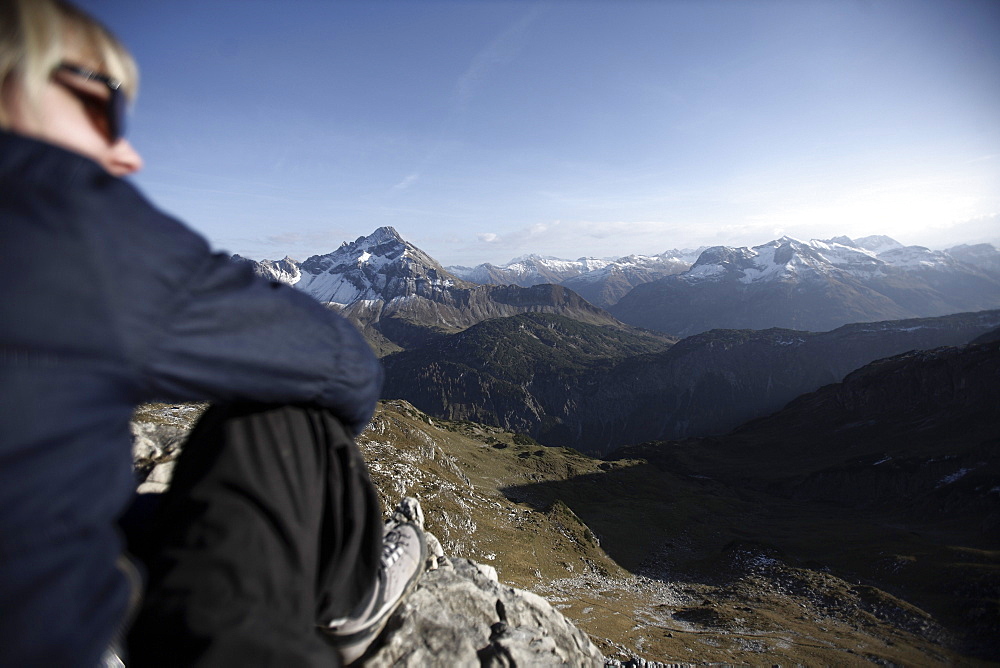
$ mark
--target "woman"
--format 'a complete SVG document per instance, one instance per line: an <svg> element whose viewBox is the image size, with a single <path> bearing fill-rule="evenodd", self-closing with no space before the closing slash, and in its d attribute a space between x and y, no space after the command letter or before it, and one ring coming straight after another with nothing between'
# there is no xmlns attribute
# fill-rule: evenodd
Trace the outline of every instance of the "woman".
<svg viewBox="0 0 1000 668"><path fill-rule="evenodd" d="M143 160L123 136L125 102L136 92L137 72L131 57L111 34L87 15L59 0L0 0L0 264L11 281L0 304L0 665L94 666L137 611L129 641L134 665L336 665L338 654L315 633L315 623L325 627L346 661L362 653L422 568L425 547L418 526L402 525L383 537L376 497L352 439L373 413L381 383L381 368L362 338L346 321L295 290L255 278L248 269L210 252L202 238L155 209L123 178L141 168ZM188 441L155 525L145 587L126 556L117 523L134 493L128 423L135 404L150 401L215 401Z"/></svg>

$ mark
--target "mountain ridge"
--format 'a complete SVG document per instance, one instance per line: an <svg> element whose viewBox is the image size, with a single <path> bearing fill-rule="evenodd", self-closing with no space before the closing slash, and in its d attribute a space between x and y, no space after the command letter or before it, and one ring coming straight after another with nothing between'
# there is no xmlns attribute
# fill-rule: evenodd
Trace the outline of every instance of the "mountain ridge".
<svg viewBox="0 0 1000 668"><path fill-rule="evenodd" d="M582 258L571 260L533 254L522 256L500 266L486 263L474 267L448 266L449 270L467 280L482 284L514 284L528 287L543 283L555 283L573 289L594 304L603 308L613 304L636 285L686 270L696 258L700 250L678 250L674 249L655 255L631 255L614 258Z"/></svg>
<svg viewBox="0 0 1000 668"><path fill-rule="evenodd" d="M444 333L457 331L490 317L505 317L524 311L511 286L532 289L531 309L565 314L589 322L617 320L680 337L715 328L765 328L778 326L819 332L852 322L921 317L1000 307L1000 252L988 244L954 246L945 252L904 245L884 235L803 242L786 236L754 247L721 246L648 255L566 260L533 254L522 256L503 266L445 267L389 227L382 227L327 254L313 256L301 263L291 259L256 261L234 256L235 260L248 262L259 275L295 286L355 321L382 354L416 346ZM561 285L608 314L599 314L563 292L538 289L538 285ZM508 286L505 291L494 291L496 285Z"/></svg>
<svg viewBox="0 0 1000 668"><path fill-rule="evenodd" d="M659 347L610 356L599 363L583 364L587 356L575 341L597 341L616 331L576 322L572 338L558 339L559 330L549 330L554 338L551 346L526 345L518 319L495 320L468 331L383 359L387 379L382 398L404 399L432 416L478 421L520 431L548 445L570 446L594 454L622 444L724 432L747 420L775 411L797 396L841 379L848 373L872 360L913 349L962 344L1000 326L1000 310L930 318L854 324L819 333L776 328L765 330L713 330L677 341L662 339ZM581 359L569 361L550 351L558 346ZM472 345L473 337L482 337L486 341ZM639 333L615 333L622 338Z"/></svg>
<svg viewBox="0 0 1000 668"><path fill-rule="evenodd" d="M865 242L882 250L877 254L846 239L802 242L787 236L752 248L719 246L706 249L688 271L637 286L608 310L622 322L683 337L712 329L763 329L776 326L820 332L853 322L935 316L958 312L1000 307L1000 274L980 267L989 261L980 258L980 265L969 264L946 253L915 246L905 247L884 237Z"/></svg>

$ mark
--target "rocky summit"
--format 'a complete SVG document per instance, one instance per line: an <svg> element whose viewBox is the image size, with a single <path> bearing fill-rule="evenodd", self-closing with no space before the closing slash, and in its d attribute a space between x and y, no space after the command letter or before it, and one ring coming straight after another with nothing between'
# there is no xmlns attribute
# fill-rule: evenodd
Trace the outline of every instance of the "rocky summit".
<svg viewBox="0 0 1000 668"><path fill-rule="evenodd" d="M425 573L417 589L404 603L394 617L384 639L364 660L364 665L373 667L412 666L450 668L454 666L479 666L494 668L513 666L603 666L604 657L590 639L540 596L498 583L496 569L464 559L445 559L433 570Z"/></svg>

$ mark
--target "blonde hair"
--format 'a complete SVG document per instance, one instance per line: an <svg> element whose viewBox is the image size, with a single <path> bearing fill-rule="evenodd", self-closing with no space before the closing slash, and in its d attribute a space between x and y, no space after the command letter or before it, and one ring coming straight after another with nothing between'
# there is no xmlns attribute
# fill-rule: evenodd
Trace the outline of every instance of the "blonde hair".
<svg viewBox="0 0 1000 668"><path fill-rule="evenodd" d="M64 60L99 71L122 82L122 89L128 99L134 99L138 86L138 70L134 60L127 50L109 30L87 14L63 0L0 0L0 83L5 91L11 85L19 86L32 110L36 108L38 96L58 64ZM7 113L0 103L0 127L7 127L9 123Z"/></svg>

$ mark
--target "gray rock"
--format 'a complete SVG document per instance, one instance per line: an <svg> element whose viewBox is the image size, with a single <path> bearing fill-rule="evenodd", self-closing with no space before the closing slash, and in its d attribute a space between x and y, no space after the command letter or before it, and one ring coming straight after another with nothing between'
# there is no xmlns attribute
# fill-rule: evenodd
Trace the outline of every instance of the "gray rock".
<svg viewBox="0 0 1000 668"><path fill-rule="evenodd" d="M188 430L184 426L143 421L131 421L130 428L133 439L133 459L134 467L141 480L160 463L176 458L187 435Z"/></svg>
<svg viewBox="0 0 1000 668"><path fill-rule="evenodd" d="M603 666L605 659L588 637L539 596L497 583L495 569L464 559L441 559L438 569L424 574L418 586L390 619L386 631L371 652L364 665L376 668L394 666L430 668L445 668L468 666L496 668L510 666Z"/></svg>
<svg viewBox="0 0 1000 668"><path fill-rule="evenodd" d="M156 464L152 470L146 477L144 481L137 487L137 493L141 494L152 493L162 493L166 491L169 486L176 463L175 459Z"/></svg>

